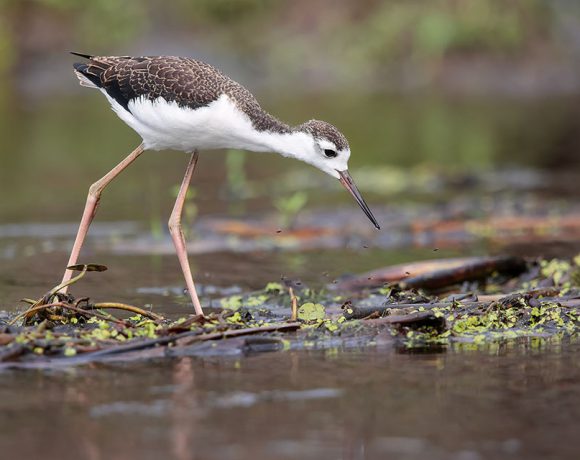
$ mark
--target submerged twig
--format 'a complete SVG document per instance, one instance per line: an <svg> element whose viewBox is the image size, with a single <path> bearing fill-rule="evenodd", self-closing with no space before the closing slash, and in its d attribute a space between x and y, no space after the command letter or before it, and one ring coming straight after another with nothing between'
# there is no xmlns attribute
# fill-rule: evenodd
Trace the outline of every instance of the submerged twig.
<svg viewBox="0 0 580 460"><path fill-rule="evenodd" d="M432 327L439 331L443 331L445 328L445 317L437 316L432 312L429 311L425 312L418 312L405 315L393 315L380 318L373 318L366 321L375 324L387 324L399 327L402 327L414 329L422 327Z"/></svg>
<svg viewBox="0 0 580 460"><path fill-rule="evenodd" d="M299 322L230 330L211 333L200 333L200 331L188 331L168 336L145 340L133 343L112 346L108 348L92 352L86 353L76 359L75 362L86 362L108 356L128 353L147 349L162 345L168 345L174 343L180 347L185 347L197 342L215 340L259 333L280 331L286 332L299 329L301 324Z"/></svg>
<svg viewBox="0 0 580 460"><path fill-rule="evenodd" d="M288 331L296 330L300 328L301 324L300 322L293 322L291 323L279 324L246 328L221 331L217 332L202 334L190 338L186 338L177 344L181 346L187 346L200 341L217 340L217 339L234 337L259 333L263 332Z"/></svg>

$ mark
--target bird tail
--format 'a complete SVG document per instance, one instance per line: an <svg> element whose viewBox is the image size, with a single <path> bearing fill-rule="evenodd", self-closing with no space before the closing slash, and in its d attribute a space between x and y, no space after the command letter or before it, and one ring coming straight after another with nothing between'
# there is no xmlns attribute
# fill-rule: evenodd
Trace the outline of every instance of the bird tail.
<svg viewBox="0 0 580 460"><path fill-rule="evenodd" d="M81 63L74 63L73 65L75 74L77 77L81 86L89 88L100 88L101 86L100 76L90 72L89 64ZM93 57L92 55L84 54L70 51L70 54L91 60Z"/></svg>
<svg viewBox="0 0 580 460"><path fill-rule="evenodd" d="M100 88L100 80L96 75L91 75L88 71L88 65L79 63L74 63L73 65L75 74L77 77L81 86L89 88Z"/></svg>
<svg viewBox="0 0 580 460"><path fill-rule="evenodd" d="M122 61L135 59L129 56L97 56L74 52L71 52L73 55L88 59L88 63L74 63L73 65L75 73L80 82L81 86L92 88L103 88L103 83L101 80L103 73L107 71L110 67L115 65Z"/></svg>

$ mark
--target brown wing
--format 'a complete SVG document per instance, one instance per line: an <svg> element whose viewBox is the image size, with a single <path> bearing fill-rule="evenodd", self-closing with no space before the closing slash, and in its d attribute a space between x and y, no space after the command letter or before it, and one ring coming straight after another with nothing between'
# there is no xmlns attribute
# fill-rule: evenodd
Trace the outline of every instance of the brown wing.
<svg viewBox="0 0 580 460"><path fill-rule="evenodd" d="M288 127L264 111L251 93L241 85L231 79L209 64L189 58L166 56L133 57L125 56L90 56L73 53L89 59L87 63L74 63L75 70L96 86L103 89L124 108L130 112L128 105L131 100L142 97L153 100L161 97L167 101L175 102L181 106L194 109L205 106L216 100L223 94L227 94L250 118L257 130L275 130L281 132L289 131Z"/></svg>
<svg viewBox="0 0 580 460"><path fill-rule="evenodd" d="M239 96L245 99L251 98L255 100L247 90L210 65L193 59L169 56L147 57L122 57L90 57L87 64L74 64L75 69L97 86L103 89L121 105L128 110L128 104L132 99L143 97L154 99L161 97L168 101L176 102L180 105L196 109L206 105L217 99L223 93Z"/></svg>

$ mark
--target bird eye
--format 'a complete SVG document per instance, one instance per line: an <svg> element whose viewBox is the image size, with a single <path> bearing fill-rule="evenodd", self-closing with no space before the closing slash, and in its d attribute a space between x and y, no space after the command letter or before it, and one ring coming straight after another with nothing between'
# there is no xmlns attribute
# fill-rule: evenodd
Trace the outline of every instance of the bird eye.
<svg viewBox="0 0 580 460"><path fill-rule="evenodd" d="M334 158L337 156L337 152L331 149L324 149L324 153L327 158Z"/></svg>

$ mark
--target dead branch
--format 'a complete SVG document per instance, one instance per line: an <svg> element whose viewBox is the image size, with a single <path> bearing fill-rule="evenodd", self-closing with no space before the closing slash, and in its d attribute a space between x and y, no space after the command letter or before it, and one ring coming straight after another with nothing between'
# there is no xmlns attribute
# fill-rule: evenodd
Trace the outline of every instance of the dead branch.
<svg viewBox="0 0 580 460"><path fill-rule="evenodd" d="M376 270L343 281L334 287L335 289L354 290L381 287L388 283L400 282L401 287L406 288L438 289L460 283L464 281L482 279L496 272L504 274L516 275L524 271L526 267L524 260L517 257L505 256L497 257L475 257L431 260L397 265Z"/></svg>
<svg viewBox="0 0 580 460"><path fill-rule="evenodd" d="M404 310L410 311L422 308L430 310L437 308L441 309L453 307L470 308L468 309L481 308L487 308L496 304L501 304L504 308L508 308L505 302L511 299L507 294L500 297L492 296L484 300L472 301L458 301L410 304L389 304L383 305L358 307L351 304L346 308L343 307L343 315L347 320L356 319L364 319L370 316L388 317L393 310L397 311ZM546 304L555 303L563 307L574 308L580 308L580 299L556 297L548 297L537 299L540 304ZM525 294L516 294L517 298L525 298Z"/></svg>
<svg viewBox="0 0 580 460"><path fill-rule="evenodd" d="M420 289L435 290L469 281L481 280L495 273L515 276L524 272L526 268L526 264L524 260L518 257L506 256L500 256L496 257L488 257L480 258L472 262L453 268L444 269L416 276L412 276L398 283L402 289Z"/></svg>

